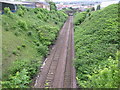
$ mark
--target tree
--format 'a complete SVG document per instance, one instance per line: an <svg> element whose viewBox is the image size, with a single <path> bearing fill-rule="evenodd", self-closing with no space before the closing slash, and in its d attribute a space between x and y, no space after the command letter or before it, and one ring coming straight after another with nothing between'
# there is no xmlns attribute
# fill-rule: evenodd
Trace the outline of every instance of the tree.
<svg viewBox="0 0 120 90"><path fill-rule="evenodd" d="M53 2L49 2L50 6L50 10L58 11L57 10L57 8L55 3Z"/></svg>
<svg viewBox="0 0 120 90"><path fill-rule="evenodd" d="M99 9L101 8L99 4L97 7L97 10L101 10Z"/></svg>
<svg viewBox="0 0 120 90"><path fill-rule="evenodd" d="M90 11L90 9L87 9L86 12L89 13Z"/></svg>
<svg viewBox="0 0 120 90"><path fill-rule="evenodd" d="M93 7L92 6L91 11L95 11L95 8Z"/></svg>
<svg viewBox="0 0 120 90"><path fill-rule="evenodd" d="M71 6L69 9L73 10L73 8Z"/></svg>

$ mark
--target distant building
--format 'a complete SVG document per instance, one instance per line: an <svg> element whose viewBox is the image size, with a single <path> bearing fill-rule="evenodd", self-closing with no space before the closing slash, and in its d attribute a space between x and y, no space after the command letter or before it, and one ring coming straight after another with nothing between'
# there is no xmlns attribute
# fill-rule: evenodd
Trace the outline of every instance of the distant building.
<svg viewBox="0 0 120 90"><path fill-rule="evenodd" d="M29 8L35 8L35 4L31 3L22 2L10 1L0 1L0 10L2 13L5 7L9 7L12 12L15 12L18 8L19 5L21 5L25 6Z"/></svg>
<svg viewBox="0 0 120 90"><path fill-rule="evenodd" d="M28 8L37 8L35 7L39 8L43 8L49 10L50 10L50 5L48 3L44 2L27 2L23 1L25 2L11 1L0 1L0 12L4 13L3 12L5 7L9 7L12 12L15 12L18 8L19 5L22 5Z"/></svg>
<svg viewBox="0 0 120 90"><path fill-rule="evenodd" d="M0 1L0 14L3 13L4 13L4 9L5 7L9 7L12 12L15 12L18 8L19 5L22 5L28 8L43 8L49 10L50 10L50 5L48 3L42 2L25 2L11 1Z"/></svg>
<svg viewBox="0 0 120 90"><path fill-rule="evenodd" d="M48 3L44 2L35 2L36 7L39 8L43 8L49 10L50 10L50 5Z"/></svg>

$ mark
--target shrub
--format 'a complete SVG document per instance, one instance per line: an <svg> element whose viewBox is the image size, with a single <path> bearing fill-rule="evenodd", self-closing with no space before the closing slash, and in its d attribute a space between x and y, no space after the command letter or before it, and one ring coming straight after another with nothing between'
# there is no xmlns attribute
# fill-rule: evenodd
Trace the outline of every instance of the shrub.
<svg viewBox="0 0 120 90"><path fill-rule="evenodd" d="M17 36L21 35L20 34L20 32L16 31L15 34Z"/></svg>
<svg viewBox="0 0 120 90"><path fill-rule="evenodd" d="M12 54L17 55L17 51L15 49L12 53Z"/></svg>
<svg viewBox="0 0 120 90"><path fill-rule="evenodd" d="M117 25L119 24L118 19L118 9L117 11L118 6L116 3L115 5L111 5L101 10L95 11L96 12L91 12L91 15L85 19L83 23L79 25L76 24L75 29L74 37L75 43L75 57L76 55L75 63L77 80L80 87L87 88L117 88L119 83L120 79L117 75L118 73L117 67L117 63L118 59L116 61L115 56L116 56L115 54L118 49L120 43L118 42L119 40L120 39L118 34L117 33L119 30ZM78 19L82 18L79 16L78 16L79 17Z"/></svg>
<svg viewBox="0 0 120 90"><path fill-rule="evenodd" d="M28 88L27 84L31 83L30 82L30 77L27 75L28 73L26 69L21 70L20 72L16 72L16 74L14 75L10 75L9 77L9 81L3 81L2 84L2 88Z"/></svg>
<svg viewBox="0 0 120 90"><path fill-rule="evenodd" d="M25 13L21 8L17 10L17 14L22 17L23 17Z"/></svg>
<svg viewBox="0 0 120 90"><path fill-rule="evenodd" d="M10 15L12 13L9 7L5 7L7 8L4 8L4 13Z"/></svg>
<svg viewBox="0 0 120 90"><path fill-rule="evenodd" d="M39 10L39 8L35 8L34 11L35 14L38 14Z"/></svg>
<svg viewBox="0 0 120 90"><path fill-rule="evenodd" d="M37 40L32 41L35 43L37 43Z"/></svg>
<svg viewBox="0 0 120 90"><path fill-rule="evenodd" d="M39 42L36 42L36 45L39 46Z"/></svg>
<svg viewBox="0 0 120 90"><path fill-rule="evenodd" d="M27 46L24 44L22 44L22 47L25 48Z"/></svg>
<svg viewBox="0 0 120 90"><path fill-rule="evenodd" d="M47 47L42 45L41 43L38 48L37 46L37 50L41 55L46 56L48 51L48 48Z"/></svg>
<svg viewBox="0 0 120 90"><path fill-rule="evenodd" d="M58 22L55 22L55 24L58 24Z"/></svg>
<svg viewBox="0 0 120 90"><path fill-rule="evenodd" d="M19 46L17 46L17 49L20 50L22 48Z"/></svg>
<svg viewBox="0 0 120 90"><path fill-rule="evenodd" d="M21 20L18 22L18 24L20 27L21 28L24 30L27 30L28 28L27 23L25 21Z"/></svg>
<svg viewBox="0 0 120 90"><path fill-rule="evenodd" d="M74 23L75 25L79 25L85 20L87 13L88 12L83 12L79 13L76 13L75 20L74 18Z"/></svg>
<svg viewBox="0 0 120 90"><path fill-rule="evenodd" d="M44 18L44 14L40 12L37 14L37 16L38 18L43 20Z"/></svg>
<svg viewBox="0 0 120 90"><path fill-rule="evenodd" d="M22 82L19 79L19 77L16 78L16 73L19 72L19 73L25 68L28 73L27 76L28 76L32 79L38 70L39 65L40 67L40 61L43 59L39 59L47 55L48 51L48 47L53 41L56 38L58 31L66 19L67 15L62 12L58 11L51 12L47 10L38 8L33 9L29 9L27 12L25 8L20 8L17 10L18 11L14 13L15 17L11 18L6 14L3 14L2 16L4 20L4 22L6 22L9 24L3 24L3 28L8 27L9 30L13 30L15 31L11 31L5 32L5 35L10 34L10 38L12 39L13 37L16 42L17 39L19 43L15 43L17 44L24 43L20 46L18 46L16 50L16 47L12 47L17 51L14 51L12 53L16 55L20 53L21 53L18 57L17 55L16 58L13 58L9 57L11 60L12 58L12 64L10 64L10 68L7 67L8 72L4 73L5 80L8 79L10 80L8 75L10 75L10 74L18 81ZM15 44L13 43L9 43L9 38L7 38L5 42L3 41L9 48ZM13 85L11 81L8 85L14 88L15 84ZM15 38L14 34L17 36L19 35L19 31L21 33L20 37L16 38ZM25 44L32 41L37 45L33 45L33 43L29 44ZM7 50L2 53L4 54L8 53L8 50ZM61 23L55 25L55 21L56 22ZM20 86L21 85L16 85L16 87L15 88ZM27 36L31 36L32 34L32 38ZM28 52L26 53L25 52L26 49ZM16 60L17 57L20 60ZM25 53L25 54L24 56L22 53ZM6 57L7 59L7 55L5 55ZM21 50L23 49L24 48L25 50ZM53 17L55 19L52 19ZM45 22L48 21L50 22ZM20 50L22 51L18 51L19 50ZM18 84L20 83L15 83ZM24 86L22 83L23 86L24 88ZM26 86L27 84L24 85ZM52 18L50 18L51 16ZM34 37L33 35L34 33ZM19 41L20 39L20 43ZM6 83L8 83L7 81ZM39 31L41 32L38 32ZM10 47L9 46L10 44ZM26 48L27 47L29 48ZM32 51L34 52L31 52ZM24 75L23 76L24 78Z"/></svg>
<svg viewBox="0 0 120 90"><path fill-rule="evenodd" d="M28 59L30 60L26 59L22 59L24 60L17 60L13 63L14 65L13 67L12 65L9 69L9 72L13 75L17 72L23 70L25 68L28 72L28 76L29 74L30 78L34 78L33 77L37 71L39 66L40 66L40 60L38 59Z"/></svg>
<svg viewBox="0 0 120 90"><path fill-rule="evenodd" d="M120 71L118 67L118 56L116 56L116 60L113 60L110 56L108 60L106 60L107 64L106 67L101 70L98 71L98 73L92 73L94 74L87 76L89 77L89 81L87 83L87 87L91 87L91 86L95 88L102 88L100 87L105 88L109 88L107 87L112 88L118 88L120 82L120 78L119 73ZM120 57L120 52L118 52L118 53Z"/></svg>
<svg viewBox="0 0 120 90"><path fill-rule="evenodd" d="M25 12L27 12L27 8L25 6L19 5L19 7L17 7Z"/></svg>
<svg viewBox="0 0 120 90"><path fill-rule="evenodd" d="M27 35L30 36L32 35L32 31L28 31Z"/></svg>
<svg viewBox="0 0 120 90"><path fill-rule="evenodd" d="M9 28L7 27L6 26L5 31L9 31Z"/></svg>

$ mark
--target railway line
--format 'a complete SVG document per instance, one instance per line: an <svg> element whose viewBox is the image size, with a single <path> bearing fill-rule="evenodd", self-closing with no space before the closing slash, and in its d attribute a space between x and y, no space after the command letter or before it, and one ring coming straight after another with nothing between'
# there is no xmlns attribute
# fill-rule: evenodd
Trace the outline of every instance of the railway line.
<svg viewBox="0 0 120 90"><path fill-rule="evenodd" d="M41 69L41 71L36 78L36 80L34 86L36 88L76 88L75 70L73 66L74 50L74 41L73 37L74 39L73 24L73 16L69 16L67 20L61 30L58 37L56 42L51 51L50 54L46 59Z"/></svg>

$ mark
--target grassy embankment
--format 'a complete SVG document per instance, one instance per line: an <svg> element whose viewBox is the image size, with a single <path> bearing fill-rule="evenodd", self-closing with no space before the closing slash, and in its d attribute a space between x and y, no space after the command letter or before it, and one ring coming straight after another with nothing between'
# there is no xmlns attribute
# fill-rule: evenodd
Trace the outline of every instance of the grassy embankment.
<svg viewBox="0 0 120 90"><path fill-rule="evenodd" d="M120 59L120 30L118 26L119 22L119 19L118 14L120 14L120 12L118 12L118 8L119 4L113 4L115 5L111 5L101 10L95 11L88 13L87 12L77 13L75 16L75 22L74 20L75 28L75 51L76 57L75 64L77 75L76 77L79 85L80 87L89 88L115 88L120 87L120 73L119 75L120 70L118 67L118 63Z"/></svg>
<svg viewBox="0 0 120 90"><path fill-rule="evenodd" d="M38 8L32 9L26 9L25 7L21 7L15 13L11 13L8 8L5 8L5 14L2 15L2 27L3 25L2 34L2 38L3 44L2 42L3 60L3 82L3 87L12 88L23 88L27 87L31 80L38 71L38 69L41 65L43 59L48 53L50 45L52 45L57 36L60 29L65 21L67 17L67 15L61 11L57 11L53 10L49 11L45 9Z"/></svg>

